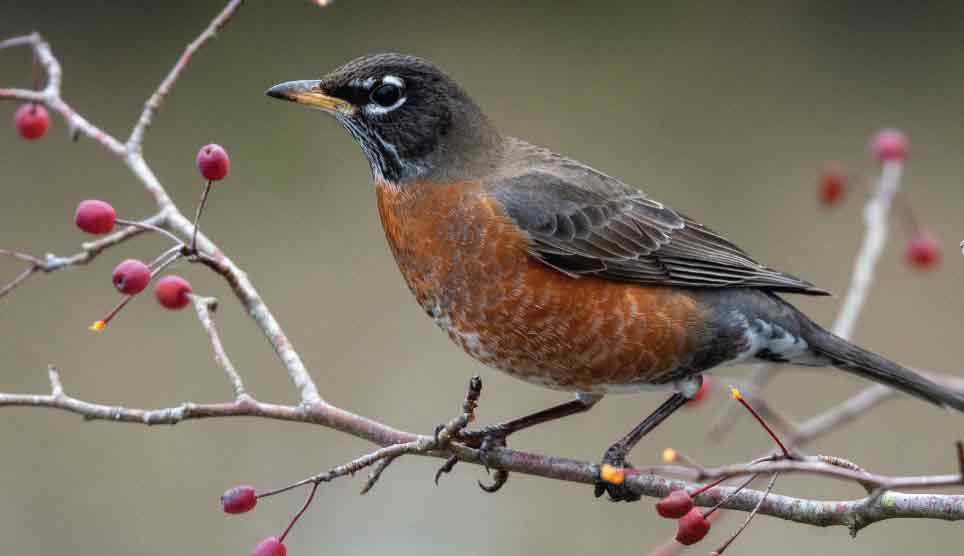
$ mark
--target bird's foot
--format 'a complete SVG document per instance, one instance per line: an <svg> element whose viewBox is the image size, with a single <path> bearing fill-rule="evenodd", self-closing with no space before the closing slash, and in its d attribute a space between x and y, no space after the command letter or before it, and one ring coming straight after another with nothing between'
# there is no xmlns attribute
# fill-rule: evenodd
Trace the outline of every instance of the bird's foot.
<svg viewBox="0 0 964 556"><path fill-rule="evenodd" d="M634 502L640 500L641 496L630 490L625 484L625 470L634 468L626 459L625 449L618 443L609 448L603 456L598 477L595 486L594 494L597 498L607 493L612 502Z"/></svg>
<svg viewBox="0 0 964 556"><path fill-rule="evenodd" d="M472 431L459 431L454 439L468 447L478 449L480 462L485 466L486 471L491 473L493 477L493 483L486 485L480 481L479 485L485 492L493 493L499 490L508 480L509 472L497 469L493 472L490 468L491 458L494 451L507 446L506 440L509 434L505 428L499 425L495 425ZM451 466L446 463L436 476L451 470Z"/></svg>

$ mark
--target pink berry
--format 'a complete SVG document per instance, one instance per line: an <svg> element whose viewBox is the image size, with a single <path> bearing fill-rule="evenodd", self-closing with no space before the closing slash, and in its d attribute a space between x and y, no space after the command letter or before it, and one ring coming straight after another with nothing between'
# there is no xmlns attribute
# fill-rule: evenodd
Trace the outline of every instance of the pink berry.
<svg viewBox="0 0 964 556"><path fill-rule="evenodd" d="M178 276L170 275L159 279L154 290L157 301L165 308L173 310L181 309L190 303L189 295L192 291L190 284L184 279Z"/></svg>
<svg viewBox="0 0 964 556"><path fill-rule="evenodd" d="M208 144L199 150L196 160L196 164L199 171L206 180L213 181L217 181L223 179L228 173L230 169L230 160L227 153L224 148L216 144Z"/></svg>
<svg viewBox="0 0 964 556"><path fill-rule="evenodd" d="M694 506L693 501L689 494L684 490L676 490L660 500L656 505L657 513L664 518L677 519L681 518L687 514Z"/></svg>
<svg viewBox="0 0 964 556"><path fill-rule="evenodd" d="M222 508L225 513L234 514L238 514L245 513L253 509L257 503L257 499L255 491L253 487L246 485L241 485L232 488L225 492L221 497Z"/></svg>
<svg viewBox="0 0 964 556"><path fill-rule="evenodd" d="M252 552L252 556L286 556L286 548L282 542L276 537L268 537L259 543Z"/></svg>
<svg viewBox="0 0 964 556"><path fill-rule="evenodd" d="M109 232L113 229L116 218L116 211L111 205L103 201L97 200L84 200L78 206L75 213L75 224L82 230L88 233L98 235L105 234Z"/></svg>
<svg viewBox="0 0 964 556"><path fill-rule="evenodd" d="M14 119L17 130L21 137L30 140L40 139L47 132L50 122L49 116L47 111L42 105L30 103L22 105L15 113Z"/></svg>
<svg viewBox="0 0 964 556"><path fill-rule="evenodd" d="M710 522L705 518L699 509L694 507L687 513L679 519L676 540L683 545L692 545L702 540L710 530L711 526Z"/></svg>
<svg viewBox="0 0 964 556"><path fill-rule="evenodd" d="M934 235L927 231L923 231L916 234L907 244L905 248L905 257L910 264L918 268L925 269L931 268L938 264L940 257L940 242Z"/></svg>
<svg viewBox="0 0 964 556"><path fill-rule="evenodd" d="M826 167L820 177L818 192L819 201L826 206L830 206L839 202L845 194L847 189L847 176L841 172L841 170L835 166Z"/></svg>
<svg viewBox="0 0 964 556"><path fill-rule="evenodd" d="M147 287L151 279L151 272L149 267L144 263L135 259L128 259L117 265L113 271L112 276L112 282L119 292L128 295L134 295L139 293Z"/></svg>
<svg viewBox="0 0 964 556"><path fill-rule="evenodd" d="M873 138L871 142L871 150L874 156L879 160L883 162L894 161L902 161L906 159L908 148L908 142L904 134L894 129L886 129L877 133Z"/></svg>

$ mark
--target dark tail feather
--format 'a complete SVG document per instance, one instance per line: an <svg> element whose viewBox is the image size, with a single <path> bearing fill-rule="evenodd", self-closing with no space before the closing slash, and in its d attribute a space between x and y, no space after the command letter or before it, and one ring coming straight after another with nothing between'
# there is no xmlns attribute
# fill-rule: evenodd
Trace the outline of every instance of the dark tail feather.
<svg viewBox="0 0 964 556"><path fill-rule="evenodd" d="M964 396L948 389L910 370L876 354L863 349L823 329L811 322L811 328L806 339L813 351L829 358L835 367L862 377L884 384L940 406L953 408L964 413Z"/></svg>

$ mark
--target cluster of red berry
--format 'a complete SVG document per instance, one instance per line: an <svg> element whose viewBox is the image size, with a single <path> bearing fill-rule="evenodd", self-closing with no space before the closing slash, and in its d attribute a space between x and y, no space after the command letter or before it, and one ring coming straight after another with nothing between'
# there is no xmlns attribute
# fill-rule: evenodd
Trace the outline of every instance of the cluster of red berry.
<svg viewBox="0 0 964 556"><path fill-rule="evenodd" d="M222 510L228 514L241 514L253 510L257 503L258 497L253 487L246 485L241 485L230 489L221 496L221 502ZM294 522L294 519L286 531L279 537L272 536L264 539L252 551L252 556L286 556L287 550L283 543L284 539Z"/></svg>
<svg viewBox="0 0 964 556"><path fill-rule="evenodd" d="M707 535L711 528L711 524L708 518L713 510L709 511L705 514L698 508L694 504L692 496L685 490L679 489L671 492L656 503L656 511L661 517L677 520L677 533L675 538L680 544L691 545L700 541ZM699 494L716 485L708 485L694 494Z"/></svg>
<svg viewBox="0 0 964 556"><path fill-rule="evenodd" d="M897 207L908 223L909 237L904 248L904 258L913 268L928 269L935 267L940 259L940 242L934 233L922 228L913 212L913 208L905 197L900 197ZM872 138L870 145L871 154L881 163L894 162L903 163L907 158L909 146L906 136L897 130L887 129L881 131ZM828 165L821 173L818 186L818 199L823 206L834 206L841 202L849 189L851 178L837 165Z"/></svg>
<svg viewBox="0 0 964 556"><path fill-rule="evenodd" d="M95 322L90 329L101 331L107 324L132 297L138 295L148 287L155 276L180 256L185 254L186 245L179 242L176 246L150 263L135 259L124 260L113 269L112 282L116 289L126 297L102 319ZM75 213L75 223L80 230L95 235L103 235L112 231L116 223L145 227L157 231L161 231L143 223L119 219L113 206L101 200L84 200L78 206ZM189 305L192 288L188 281L178 275L168 275L157 280L154 289L155 298L162 307L173 310L181 309ZM230 160L225 150L217 145L206 145L200 149L196 160L197 168L209 187L212 181L220 180L227 176L230 166ZM193 243L189 249L195 249Z"/></svg>

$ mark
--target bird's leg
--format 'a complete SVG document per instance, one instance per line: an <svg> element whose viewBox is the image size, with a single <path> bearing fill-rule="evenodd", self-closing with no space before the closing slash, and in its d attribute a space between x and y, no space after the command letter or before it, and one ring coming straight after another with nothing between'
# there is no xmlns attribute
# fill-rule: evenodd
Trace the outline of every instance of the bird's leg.
<svg viewBox="0 0 964 556"><path fill-rule="evenodd" d="M488 467L488 458L492 449L506 446L506 438L510 435L527 428L558 419L587 411L601 399L602 395L579 394L576 399L521 417L495 425L489 426L476 430L459 432L457 438L467 446L480 449L480 461ZM500 472L493 487L480 484L485 491L494 492L506 481L507 474Z"/></svg>
<svg viewBox="0 0 964 556"><path fill-rule="evenodd" d="M617 467L632 467L626 461L626 456L645 435L655 428L690 399L686 394L677 392L666 401L621 439L609 447L603 457L602 463ZM595 496L599 497L604 493L608 493L612 501L625 501L630 502L639 500L640 496L627 489L624 484L615 485L604 481L600 478L597 482L595 488Z"/></svg>
<svg viewBox="0 0 964 556"><path fill-rule="evenodd" d="M521 417L512 420L473 431L461 431L458 438L471 447L480 447L485 439L495 437L503 439L514 433L540 424L587 411L599 400L602 396L587 396L580 395L577 399L567 402Z"/></svg>

